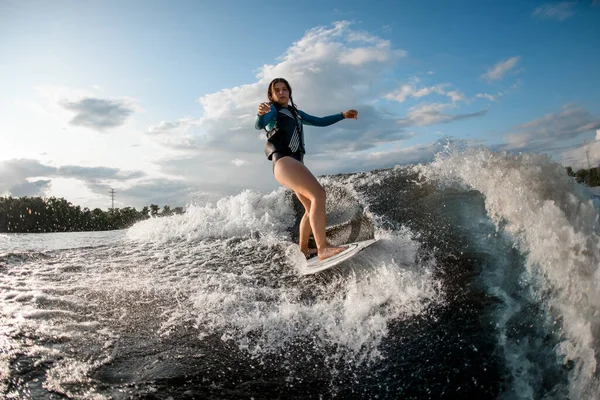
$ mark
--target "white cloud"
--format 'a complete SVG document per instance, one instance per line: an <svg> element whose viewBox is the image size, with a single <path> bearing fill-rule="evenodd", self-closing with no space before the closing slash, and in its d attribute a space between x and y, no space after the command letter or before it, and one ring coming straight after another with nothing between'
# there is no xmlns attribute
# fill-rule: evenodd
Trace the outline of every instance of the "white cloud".
<svg viewBox="0 0 600 400"><path fill-rule="evenodd" d="M551 113L537 119L518 126L515 129L517 132L506 135L507 147L513 149L531 148L533 150L547 148L557 141L562 141L577 138L583 133L596 130L600 128L600 118L592 116L586 109L572 104L567 104L562 107L562 110L556 113Z"/></svg>
<svg viewBox="0 0 600 400"><path fill-rule="evenodd" d="M445 93L451 100L453 102L464 101L465 99L465 97L463 93L458 91L449 91Z"/></svg>
<svg viewBox="0 0 600 400"><path fill-rule="evenodd" d="M82 126L101 131L120 126L124 124L126 120L134 111L133 105L128 100L115 100L87 97L73 101L67 100L62 100L59 104L64 108L75 113L75 116L69 121L73 125Z"/></svg>
<svg viewBox="0 0 600 400"><path fill-rule="evenodd" d="M350 50L346 53L340 55L340 63L345 64L360 65L365 64L369 62L379 62L388 60L389 52L385 49L371 49L359 48Z"/></svg>
<svg viewBox="0 0 600 400"><path fill-rule="evenodd" d="M482 75L482 78L488 81L498 80L502 78L506 73L516 66L520 59L520 56L515 56L503 61L498 63L489 69L486 73Z"/></svg>
<svg viewBox="0 0 600 400"><path fill-rule="evenodd" d="M161 206L168 205L172 207L181 206L185 206L187 203L186 199L191 199L195 189L189 185L186 181L179 179L164 179L160 179L144 180L133 185L129 185L125 188L118 191L117 196L120 204L129 205L135 204L140 208L144 205L155 204Z"/></svg>
<svg viewBox="0 0 600 400"><path fill-rule="evenodd" d="M398 120L398 123L402 126L421 126L432 125L442 123L446 123L457 120L482 116L486 114L487 110L482 110L474 113L462 114L458 114L454 115L445 113L444 111L450 108L454 108L455 104L428 103L424 103L410 108L405 118Z"/></svg>
<svg viewBox="0 0 600 400"><path fill-rule="evenodd" d="M449 97L451 101L456 102L465 100L465 95L461 92L454 90L447 90L445 89L451 85L446 83L428 87L417 88L416 83L418 83L418 78L414 78L415 83L401 85L400 88L385 95L384 97L389 100L397 101L401 103L405 101L410 97L418 99L435 93L441 95Z"/></svg>
<svg viewBox="0 0 600 400"><path fill-rule="evenodd" d="M396 49L392 49L391 42L365 32L350 32L347 36L348 43L357 43L359 47L347 49L344 53L340 54L339 59L341 64L361 65L373 62L383 62L407 56L407 51Z"/></svg>
<svg viewBox="0 0 600 400"><path fill-rule="evenodd" d="M28 182L30 182L31 178L42 177L55 173L56 169L42 164L34 160L26 159L15 159L13 160L0 161L0 175L3 179L0 179L0 195L4 195L11 192L11 187L22 185Z"/></svg>
<svg viewBox="0 0 600 400"><path fill-rule="evenodd" d="M494 96L487 93L481 93L476 95L476 98L483 98L487 99L491 101L495 101L497 99ZM499 95L501 95L500 92Z"/></svg>
<svg viewBox="0 0 600 400"><path fill-rule="evenodd" d="M248 163L247 161L237 158L233 160L232 159L231 163L238 167L240 167Z"/></svg>
<svg viewBox="0 0 600 400"><path fill-rule="evenodd" d="M18 103L45 116L65 124L87 127L101 132L124 125L127 119L135 112L143 111L134 98L100 98L92 91L88 89L80 89L51 85L45 85L36 88L42 102L23 101ZM95 90L102 90L98 85L92 85Z"/></svg>
<svg viewBox="0 0 600 400"><path fill-rule="evenodd" d="M220 185L224 182L237 189L252 187L259 190L277 187L277 182L273 179L270 162L263 155L264 133L254 129L257 105L265 100L268 83L275 77L284 77L291 83L294 102L305 112L319 116L334 114L352 108L359 109L359 119L344 121L326 128L306 127L307 164L321 155L328 157L337 152L349 153L364 150L411 137L396 122L397 117L383 112L372 105L374 99L380 98L383 94L375 85L357 84L377 81L405 55L404 51L393 48L390 42L365 32L354 30L349 22L339 22L330 27L321 27L309 30L283 54L278 63L261 66L258 72L257 81L204 95L199 100L204 112L199 118L188 117L173 121L163 121L149 128L146 138L184 152L176 159L165 159L159 162L163 172L183 177L192 185L203 188L209 185L224 190ZM243 168L239 168L239 162L223 162L223 160L244 160ZM456 98L459 93L448 94ZM317 169L315 173L323 173Z"/></svg>
<svg viewBox="0 0 600 400"><path fill-rule="evenodd" d="M27 196L31 197L46 196L49 191L51 182L50 180L44 180L40 179L38 180L34 180L17 183L11 187L9 191L11 196L18 197L23 197Z"/></svg>
<svg viewBox="0 0 600 400"><path fill-rule="evenodd" d="M574 15L576 13L573 9L578 2L561 2L559 3L553 3L545 4L537 8L533 11L532 16L542 19L550 19L555 20L562 21Z"/></svg>
<svg viewBox="0 0 600 400"><path fill-rule="evenodd" d="M61 106L61 102L65 101L65 99L76 99L93 96L93 92L89 90L85 90L75 89L52 85L45 85L34 88L42 101L28 101L20 100L15 103L21 105L38 114L66 125L72 117L72 113Z"/></svg>
<svg viewBox="0 0 600 400"><path fill-rule="evenodd" d="M88 188L91 192L105 196L111 186L116 183L124 183L127 187L148 179L143 171L124 171L117 168L103 167L86 167L71 165L56 167L50 166L31 159L13 159L0 161L0 196L6 195L21 196L37 196L46 195L53 185L54 180L68 179L77 181L78 186Z"/></svg>
<svg viewBox="0 0 600 400"><path fill-rule="evenodd" d="M201 131L202 119L188 117L184 117L176 121L160 121L157 125L153 125L148 128L148 135L151 140L156 142L173 150L182 151L193 151L196 147L197 138L195 133Z"/></svg>
<svg viewBox="0 0 600 400"><path fill-rule="evenodd" d="M345 154L346 153L333 153L326 155L317 155L311 158L309 162L309 166L311 170L320 171L319 174L330 174L347 173L384 168L389 168L400 165L412 164L431 161L436 153L442 149L438 142L433 142L408 147L397 145L389 146L385 146L368 151Z"/></svg>
<svg viewBox="0 0 600 400"><path fill-rule="evenodd" d="M423 163L432 161L437 153L443 150L449 143L455 141L447 137L442 137L433 142L425 143L412 146L398 146L394 148L370 152L363 154L356 158L348 162L344 172L350 172L358 170L351 165L359 165L364 166L368 169L389 168L400 165Z"/></svg>

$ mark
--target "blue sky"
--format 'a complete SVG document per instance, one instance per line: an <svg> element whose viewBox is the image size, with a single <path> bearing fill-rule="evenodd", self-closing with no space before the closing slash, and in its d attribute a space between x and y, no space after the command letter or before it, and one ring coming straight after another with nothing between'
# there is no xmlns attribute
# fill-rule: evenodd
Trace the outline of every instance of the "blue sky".
<svg viewBox="0 0 600 400"><path fill-rule="evenodd" d="M0 195L54 195L84 206L108 208L109 188L117 190L117 206L156 204L183 205L191 201L212 200L247 189L270 191L278 186L262 153L263 138L252 126L258 103L264 101L267 83L280 75L290 80L297 105L311 115L325 115L351 108L359 109L359 121L343 121L329 128L307 128L307 164L315 174L358 171L428 161L439 147L436 142L446 137L467 140L472 146L485 145L495 150L546 152L563 165L587 166L582 140L588 140L592 163L600 163L600 63L600 1L556 2L532 1L386 1L358 2L347 1L259 2L226 0L217 2L193 1L4 1L0 3L0 63L0 135L5 146L0 147Z"/></svg>

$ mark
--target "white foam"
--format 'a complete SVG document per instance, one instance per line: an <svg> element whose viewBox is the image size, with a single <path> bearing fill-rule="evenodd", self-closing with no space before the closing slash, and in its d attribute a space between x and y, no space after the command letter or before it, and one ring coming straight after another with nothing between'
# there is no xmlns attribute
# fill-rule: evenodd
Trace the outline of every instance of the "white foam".
<svg viewBox="0 0 600 400"><path fill-rule="evenodd" d="M528 274L535 279L550 316L561 321L559 354L577 363L571 374L570 394L575 399L599 393L598 378L598 361L595 355L597 343L600 338L600 255L598 230L598 213L592 202L579 185L568 176L563 166L553 162L545 155L496 153L484 148L448 154L429 165L414 167L429 178L447 185L455 184L481 192L485 197L485 203L489 216L511 236L516 244L527 257Z"/></svg>
<svg viewBox="0 0 600 400"><path fill-rule="evenodd" d="M226 238L251 234L256 231L265 234L282 232L294 223L295 215L290 197L284 194L285 190L281 188L266 195L250 190L246 190L237 195L222 198L215 204L209 203L203 206L190 205L182 215L159 218L152 218L138 223L129 229L128 238L141 241L163 242L175 239L182 239Z"/></svg>
<svg viewBox="0 0 600 400"><path fill-rule="evenodd" d="M284 351L292 343L299 340L309 340L316 346L332 346L338 350L331 358L350 356L348 362L362 362L380 358L379 345L388 334L389 322L402 320L422 313L430 304L442 301L441 284L433 278L431 265L415 265L415 256L418 246L417 242L411 240L407 230L399 233L380 233L379 250L370 258L364 258L355 267L363 271L336 277L325 283L315 283L318 294L313 302L301 301L303 285L296 285L275 289L237 286L232 288L217 279L207 277L196 282L199 288L191 297L194 305L195 322L202 336L216 332L224 332L221 339L234 341L241 348L256 356ZM169 324L177 324L184 315L179 315Z"/></svg>
<svg viewBox="0 0 600 400"><path fill-rule="evenodd" d="M104 345L105 350L115 339L108 328L104 327L94 314L89 312L90 308L86 297L96 289L94 285L95 275L107 274L106 264L110 264L105 255L102 262L92 263L86 253L98 251L93 249L79 250L70 253L60 253L49 261L43 257L40 262L35 259L16 266L9 266L0 276L2 295L0 299L0 339L3 351L0 357L0 389L9 382L19 382L19 373L10 369L11 361L24 355L37 367L43 370L51 366L43 383L46 388L73 398L105 398L94 393L95 383L89 377L92 371L107 360L103 355L88 357L94 347ZM25 386L18 386L6 395L18 398L29 389ZM114 232L114 239L118 239L122 233ZM106 290L111 291L110 285Z"/></svg>

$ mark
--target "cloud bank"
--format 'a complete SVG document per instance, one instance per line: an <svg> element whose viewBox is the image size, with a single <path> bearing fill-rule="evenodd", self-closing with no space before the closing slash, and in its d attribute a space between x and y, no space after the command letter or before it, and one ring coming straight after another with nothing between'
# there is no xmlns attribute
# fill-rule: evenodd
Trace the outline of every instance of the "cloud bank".
<svg viewBox="0 0 600 400"><path fill-rule="evenodd" d="M0 195L25 196L46 196L51 186L51 178L64 178L77 179L94 193L105 195L111 187L110 183L134 181L145 176L143 171L122 171L116 168L102 167L85 167L68 165L59 167L45 165L36 160L30 159L13 159L11 160L0 161Z"/></svg>
<svg viewBox="0 0 600 400"><path fill-rule="evenodd" d="M541 149L551 147L558 141L564 141L577 138L582 134L586 132L593 131L600 128L600 118L592 116L589 111L579 106L572 104L565 104L559 112L549 114L516 127L514 132L506 135L507 144L513 149L526 148L537 148Z"/></svg>

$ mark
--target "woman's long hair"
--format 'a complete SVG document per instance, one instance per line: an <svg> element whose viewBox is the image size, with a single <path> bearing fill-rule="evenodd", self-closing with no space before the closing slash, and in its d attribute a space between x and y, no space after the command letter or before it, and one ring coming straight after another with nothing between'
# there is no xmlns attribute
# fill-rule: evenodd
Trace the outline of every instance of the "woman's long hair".
<svg viewBox="0 0 600 400"><path fill-rule="evenodd" d="M289 92L289 97L291 104L291 108L295 115L297 115L297 107L294 102L293 100L292 93L292 89L290 85L286 79L282 78L276 78L271 81L271 82L268 87L267 96L269 100L273 103L275 103L275 101L272 96L272 91L275 84L278 83L282 82L286 85Z"/></svg>

